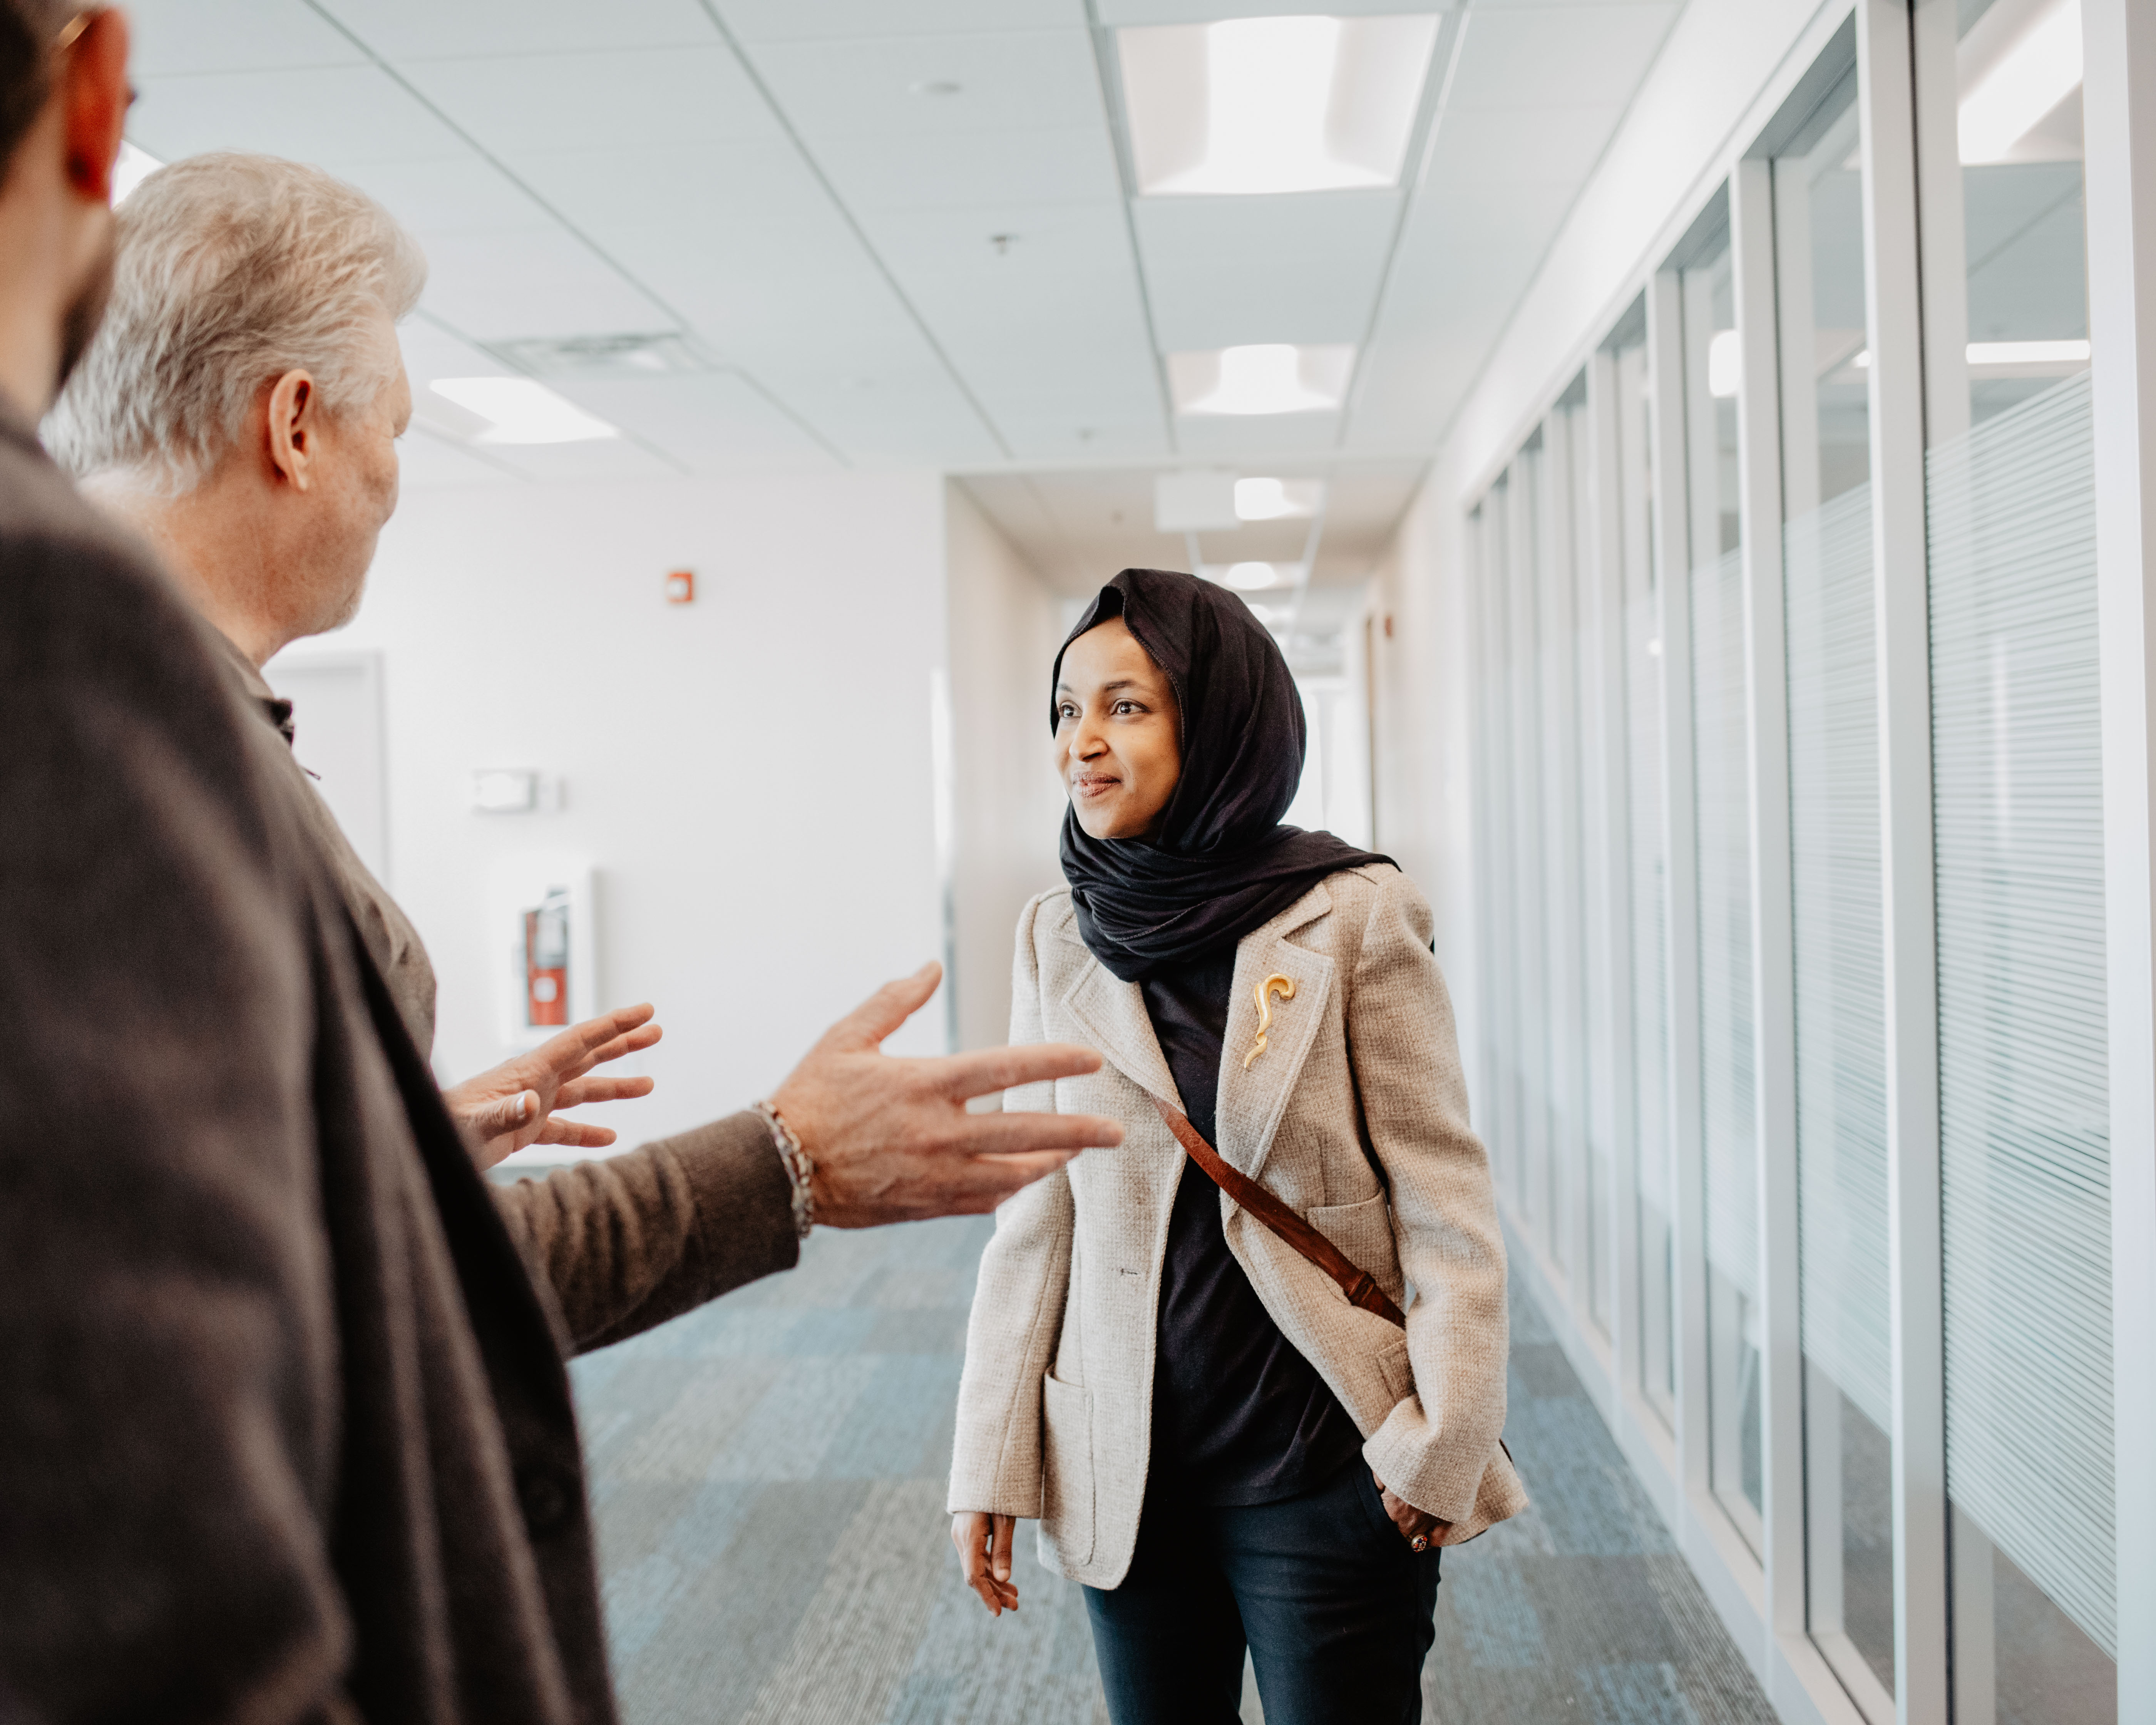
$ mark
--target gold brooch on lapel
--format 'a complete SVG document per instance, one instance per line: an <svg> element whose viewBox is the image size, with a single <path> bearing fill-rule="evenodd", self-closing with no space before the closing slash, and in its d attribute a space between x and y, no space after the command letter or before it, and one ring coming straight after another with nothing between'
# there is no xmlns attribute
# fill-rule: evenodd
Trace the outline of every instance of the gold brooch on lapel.
<svg viewBox="0 0 2156 1725"><path fill-rule="evenodd" d="M1282 974L1274 973L1257 986L1255 995L1259 1018L1257 1037L1242 1064L1246 1070L1268 1045L1268 1032L1270 1022L1270 996L1276 994L1283 1002L1291 1000L1296 994L1296 986L1292 979Z"/></svg>

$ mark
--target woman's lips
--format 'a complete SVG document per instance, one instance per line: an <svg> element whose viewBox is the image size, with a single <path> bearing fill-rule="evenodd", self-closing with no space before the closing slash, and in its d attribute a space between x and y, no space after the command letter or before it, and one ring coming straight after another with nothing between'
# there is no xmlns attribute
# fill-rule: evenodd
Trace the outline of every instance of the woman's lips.
<svg viewBox="0 0 2156 1725"><path fill-rule="evenodd" d="M1084 776L1072 779L1071 783L1074 793L1083 797L1096 797L1119 785L1120 780L1111 777Z"/></svg>

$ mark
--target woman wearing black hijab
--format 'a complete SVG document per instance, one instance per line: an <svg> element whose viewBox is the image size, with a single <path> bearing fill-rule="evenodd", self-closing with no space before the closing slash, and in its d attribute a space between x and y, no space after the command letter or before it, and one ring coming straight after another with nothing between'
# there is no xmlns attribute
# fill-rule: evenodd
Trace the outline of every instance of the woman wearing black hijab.
<svg viewBox="0 0 2156 1725"><path fill-rule="evenodd" d="M1011 1040L1090 1041L1107 1058L1100 1073L1013 1095L1009 1106L1113 1114L1127 1132L1121 1149L1092 1153L1006 1204L980 1269L958 1412L949 1507L966 1577L993 1614L1017 1606L1010 1549L1014 1518L1040 1517L1044 1561L1083 1584L1114 1725L1225 1725L1237 1717L1246 1645L1270 1725L1419 1720L1441 1545L1471 1537L1526 1502L1501 1445L1507 1344L1503 1254L1486 1157L1472 1132L1427 904L1388 859L1280 823L1300 782L1306 741L1301 701L1277 646L1236 596L1188 575L1127 569L1100 593L1057 656L1051 709L1055 761L1070 796L1061 845L1067 888L1035 899L1019 922ZM1382 1291L1352 1303L1332 1274L1224 1190L1253 1179ZM1187 1155L1173 1132L1178 1109L1201 1142ZM1217 1153L1221 1185L1199 1164Z"/></svg>

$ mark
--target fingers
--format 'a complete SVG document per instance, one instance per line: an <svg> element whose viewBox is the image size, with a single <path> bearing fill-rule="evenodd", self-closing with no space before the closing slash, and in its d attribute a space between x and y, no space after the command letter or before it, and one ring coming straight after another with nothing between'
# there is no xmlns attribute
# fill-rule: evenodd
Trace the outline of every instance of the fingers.
<svg viewBox="0 0 2156 1725"><path fill-rule="evenodd" d="M952 1125L947 1153L973 1156L1006 1156L1047 1151L1075 1151L1117 1147L1125 1136L1121 1123L1104 1117L1023 1112L993 1112L964 1116Z"/></svg>
<svg viewBox="0 0 2156 1725"><path fill-rule="evenodd" d="M576 1024L543 1044L533 1053L549 1070L559 1073L584 1070L610 1044L626 1038L648 1024L654 1011L651 1004L645 1003L616 1009ZM654 1025L651 1040L658 1040Z"/></svg>
<svg viewBox="0 0 2156 1725"><path fill-rule="evenodd" d="M663 1027L651 1023L627 1034L617 1037L592 1053L585 1063L585 1070L591 1066L605 1064L654 1045L663 1038Z"/></svg>
<svg viewBox="0 0 2156 1725"><path fill-rule="evenodd" d="M550 1116L532 1142L545 1144L560 1144L588 1148L603 1147L614 1142L617 1135L612 1129L564 1119L557 1116Z"/></svg>
<svg viewBox="0 0 2156 1725"><path fill-rule="evenodd" d="M542 1104L536 1091L526 1090L490 1101L463 1114L463 1122L483 1141L513 1133L536 1118Z"/></svg>
<svg viewBox="0 0 2156 1725"><path fill-rule="evenodd" d="M855 1052L875 1050L933 994L942 974L940 964L932 961L911 976L886 983L858 1008L831 1026L816 1045L819 1052Z"/></svg>
<svg viewBox="0 0 2156 1725"><path fill-rule="evenodd" d="M963 1101L1030 1083L1091 1073L1101 1068L1101 1058L1096 1051L1072 1043L1006 1046L947 1057L936 1062L937 1088L953 1100Z"/></svg>
<svg viewBox="0 0 2156 1725"><path fill-rule="evenodd" d="M1015 1519L1009 1515L998 1514L993 1517L993 1535L990 1567L995 1579L999 1582L1008 1582L1012 1574L1012 1551Z"/></svg>
<svg viewBox="0 0 2156 1725"><path fill-rule="evenodd" d="M577 1078L562 1084L557 1092L553 1107L561 1110L602 1102L633 1099L651 1094L655 1082L649 1077L623 1078Z"/></svg>
<svg viewBox="0 0 2156 1725"><path fill-rule="evenodd" d="M962 1512L952 1517L952 1538L961 1560L963 1577L993 1616L999 1616L1004 1609L1017 1609L1017 1589L1008 1581L1011 1517L978 1512ZM991 1573L992 1554L1000 1551L1001 1573Z"/></svg>

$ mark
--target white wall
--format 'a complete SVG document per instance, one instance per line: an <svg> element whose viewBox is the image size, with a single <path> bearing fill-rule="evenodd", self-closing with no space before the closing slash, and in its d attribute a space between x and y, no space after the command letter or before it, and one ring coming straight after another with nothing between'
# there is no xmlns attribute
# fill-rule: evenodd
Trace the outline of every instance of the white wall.
<svg viewBox="0 0 2156 1725"><path fill-rule="evenodd" d="M1460 551L1460 516L1425 485L1408 511L1372 584L1372 604L1377 620L1369 675L1376 716L1375 849L1393 856L1431 902L1436 920L1437 957L1453 996L1466 1072L1480 1072L1479 981L1476 960L1468 711L1472 665L1464 584L1454 577Z"/></svg>
<svg viewBox="0 0 2156 1725"><path fill-rule="evenodd" d="M1020 909L1032 895L1063 881L1056 850L1065 801L1050 758L1049 679L1055 653L1064 634L1064 605L959 485L947 487L947 565L956 822L952 897L960 1047L999 1045L1008 1035L1013 930Z"/></svg>
<svg viewBox="0 0 2156 1725"><path fill-rule="evenodd" d="M752 480L413 490L385 534L362 614L323 649L379 648L386 672L390 886L426 937L441 979L437 1070L454 1081L500 1060L495 988L501 956L482 916L486 875L498 856L531 850L583 854L596 865L598 1004L654 1000L668 1034L643 1063L659 1084L654 1097L598 1111L624 1145L695 1124L767 1093L823 1027L881 982L940 955L929 732L931 677L944 659L942 481L933 475L886 474ZM466 774L485 765L535 768L562 778L559 811L490 817L466 809ZM934 1004L890 1045L896 1052L940 1050L943 1015ZM696 571L696 603L666 604L662 577L680 566Z"/></svg>

